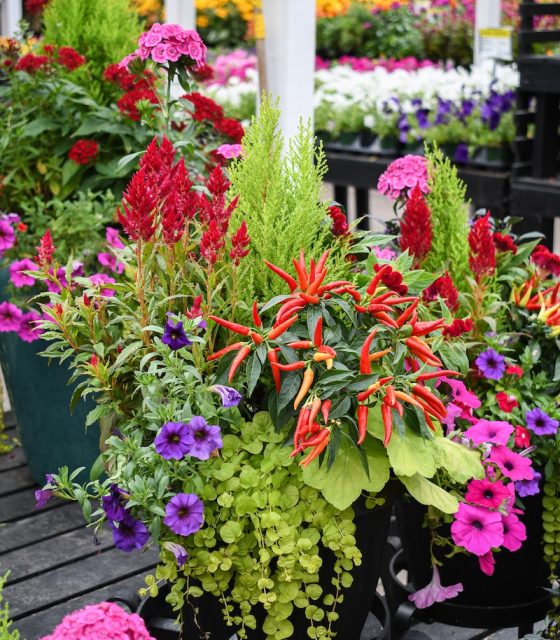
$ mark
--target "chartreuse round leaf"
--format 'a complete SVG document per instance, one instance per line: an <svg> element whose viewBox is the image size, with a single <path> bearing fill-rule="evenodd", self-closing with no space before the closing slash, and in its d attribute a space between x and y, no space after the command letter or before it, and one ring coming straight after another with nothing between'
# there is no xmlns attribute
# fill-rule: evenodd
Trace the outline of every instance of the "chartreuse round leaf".
<svg viewBox="0 0 560 640"><path fill-rule="evenodd" d="M419 474L425 477L432 477L435 473L438 467L436 460L436 451L433 443L433 439L428 440L422 437L406 426L404 437L401 437L395 430L387 447L387 453L392 467L396 475L403 476L412 476Z"/></svg>
<svg viewBox="0 0 560 640"><path fill-rule="evenodd" d="M458 503L457 499L446 491L430 481L421 475L417 473L410 477L406 476L400 476L399 478L413 497L422 504L427 505L432 505L444 513L453 514L458 510Z"/></svg>
<svg viewBox="0 0 560 640"><path fill-rule="evenodd" d="M220 528L220 536L223 541L229 544L234 542L241 536L242 532L242 528L239 522L233 521L229 521Z"/></svg>
<svg viewBox="0 0 560 640"><path fill-rule="evenodd" d="M443 437L434 437L433 444L436 450L436 458L439 466L445 469L451 478L463 484L472 478L483 479L485 474L481 461L479 452L471 450L460 444Z"/></svg>

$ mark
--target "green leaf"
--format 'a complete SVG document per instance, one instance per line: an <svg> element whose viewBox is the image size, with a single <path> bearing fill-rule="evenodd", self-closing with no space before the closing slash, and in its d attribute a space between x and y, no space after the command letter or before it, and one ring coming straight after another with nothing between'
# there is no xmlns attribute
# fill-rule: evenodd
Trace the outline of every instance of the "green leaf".
<svg viewBox="0 0 560 640"><path fill-rule="evenodd" d="M65 187L75 175L80 171L81 167L80 165L71 160L67 160L64 164L62 168L62 183Z"/></svg>
<svg viewBox="0 0 560 640"><path fill-rule="evenodd" d="M229 544L235 542L242 534L243 529L239 522L233 521L229 521L220 528L220 536L225 543Z"/></svg>
<svg viewBox="0 0 560 640"><path fill-rule="evenodd" d="M114 371L125 361L134 353L140 349L144 344L142 341L135 341L130 344L126 347L122 351L117 358L111 368Z"/></svg>
<svg viewBox="0 0 560 640"><path fill-rule="evenodd" d="M293 373L283 378L281 389L278 398L278 411L282 410L285 407L296 397L302 381L301 377L297 374Z"/></svg>
<svg viewBox="0 0 560 640"><path fill-rule="evenodd" d="M410 477L404 476L399 476L400 480L415 499L422 504L435 507L444 513L453 514L458 510L459 503L455 497L418 473Z"/></svg>
<svg viewBox="0 0 560 640"><path fill-rule="evenodd" d="M445 365L449 369L456 370L466 374L469 369L469 362L463 345L456 342L445 342L439 349L439 354Z"/></svg>
<svg viewBox="0 0 560 640"><path fill-rule="evenodd" d="M481 463L480 457L480 453L469 449L463 445L452 441L444 437L435 437L432 442L436 450L436 456L439 466L445 469L451 478L463 484L472 478L476 478L480 479L484 478L484 469Z"/></svg>
<svg viewBox="0 0 560 640"><path fill-rule="evenodd" d="M259 379L262 369L262 363L260 359L256 353L251 357L251 359L248 364L247 371L247 395L249 398L252 394Z"/></svg>
<svg viewBox="0 0 560 640"><path fill-rule="evenodd" d="M44 117L41 117L31 121L22 130L22 136L27 137L35 137L47 130L52 130L57 128L61 125L53 119Z"/></svg>

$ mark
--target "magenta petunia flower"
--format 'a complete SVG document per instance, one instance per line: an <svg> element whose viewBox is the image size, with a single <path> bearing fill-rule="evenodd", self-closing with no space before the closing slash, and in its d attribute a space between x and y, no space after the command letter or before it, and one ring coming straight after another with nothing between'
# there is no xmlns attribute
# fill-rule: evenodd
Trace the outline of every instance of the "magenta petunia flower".
<svg viewBox="0 0 560 640"><path fill-rule="evenodd" d="M503 421L492 421L481 419L476 423L464 432L465 436L472 440L473 444L491 443L501 445L506 445L515 428L507 422Z"/></svg>
<svg viewBox="0 0 560 640"><path fill-rule="evenodd" d="M505 372L506 368L505 358L493 349L490 348L480 353L481 354L476 358L475 363L481 372L483 376L489 379L498 380L502 378Z"/></svg>
<svg viewBox="0 0 560 640"><path fill-rule="evenodd" d="M119 274L123 273L125 267L123 263L118 261L115 255L111 253L105 252L100 252L97 256L99 263L110 270Z"/></svg>
<svg viewBox="0 0 560 640"><path fill-rule="evenodd" d="M16 288L21 288L25 286L32 286L35 282L34 278L24 273L26 271L37 271L39 268L37 264L28 258L24 258L14 262L9 266L10 278Z"/></svg>
<svg viewBox="0 0 560 640"><path fill-rule="evenodd" d="M217 148L216 153L226 159L237 158L242 152L242 145L238 144L223 144Z"/></svg>
<svg viewBox="0 0 560 640"><path fill-rule="evenodd" d="M504 445L493 446L489 456L489 460L497 465L503 475L513 480L529 480L533 478L532 462L529 458L513 452Z"/></svg>
<svg viewBox="0 0 560 640"><path fill-rule="evenodd" d="M493 575L495 567L495 559L492 551L488 551L487 553L479 557L479 565L482 572L489 576Z"/></svg>
<svg viewBox="0 0 560 640"><path fill-rule="evenodd" d="M43 331L37 324L43 320L41 315L34 311L29 311L21 316L18 332L18 336L24 341L30 343L39 340Z"/></svg>
<svg viewBox="0 0 560 640"><path fill-rule="evenodd" d="M520 521L516 514L510 513L502 517L503 530L504 534L503 546L510 551L514 552L521 548L523 541L525 541L527 537L525 525Z"/></svg>
<svg viewBox="0 0 560 640"><path fill-rule="evenodd" d="M462 502L454 516L455 520L451 527L452 538L457 545L478 556L482 556L495 547L501 546L503 539L503 527L501 514L496 511L491 511L482 507L470 505Z"/></svg>
<svg viewBox="0 0 560 640"><path fill-rule="evenodd" d="M477 505L483 507L498 509L505 499L510 496L510 492L501 481L492 482L487 479L478 480L474 479L469 482L465 499L466 501Z"/></svg>
<svg viewBox="0 0 560 640"><path fill-rule="evenodd" d="M154 441L155 448L158 454L165 459L173 459L180 460L188 453L194 442L193 437L187 425L180 422L167 422L161 428Z"/></svg>
<svg viewBox="0 0 560 640"><path fill-rule="evenodd" d="M0 304L0 332L18 331L20 327L22 315L22 311L15 305L6 301L1 303Z"/></svg>
<svg viewBox="0 0 560 640"><path fill-rule="evenodd" d="M89 277L92 286L103 287L100 290L100 295L107 297L112 297L115 295L115 291L113 289L102 286L104 285L111 284L116 282L115 279L102 273L96 273Z"/></svg>
<svg viewBox="0 0 560 640"><path fill-rule="evenodd" d="M3 217L0 221L0 254L12 248L15 244L16 238L15 232L9 220Z"/></svg>
<svg viewBox="0 0 560 640"><path fill-rule="evenodd" d="M431 582L427 586L408 596L408 599L414 603L418 609L423 609L431 606L436 602L441 602L456 597L459 593L463 591L463 585L459 583L445 587L441 585L438 567L433 565L433 573Z"/></svg>
<svg viewBox="0 0 560 640"><path fill-rule="evenodd" d="M165 510L166 515L163 521L175 534L182 536L187 536L198 531L202 526L204 519L203 513L204 509L203 502L194 494L179 493L172 498L168 503Z"/></svg>
<svg viewBox="0 0 560 640"><path fill-rule="evenodd" d="M468 390L463 382L459 380L456 380L442 376L441 381L447 384L451 389L451 391L454 401L473 409L477 409L481 407L481 402L477 396Z"/></svg>
<svg viewBox="0 0 560 640"><path fill-rule="evenodd" d="M106 241L109 247L120 249L124 249L125 245L120 237L119 230L111 227L106 227Z"/></svg>
<svg viewBox="0 0 560 640"><path fill-rule="evenodd" d="M541 409L537 407L526 413L526 426L530 429L537 435L541 436L548 435L554 435L557 433L560 422L557 420L552 418Z"/></svg>
<svg viewBox="0 0 560 640"><path fill-rule="evenodd" d="M205 419L200 416L193 416L188 424L189 431L192 439L192 443L189 447L188 454L193 457L203 460L208 460L213 451L222 447L221 431L219 426L213 425L208 425Z"/></svg>

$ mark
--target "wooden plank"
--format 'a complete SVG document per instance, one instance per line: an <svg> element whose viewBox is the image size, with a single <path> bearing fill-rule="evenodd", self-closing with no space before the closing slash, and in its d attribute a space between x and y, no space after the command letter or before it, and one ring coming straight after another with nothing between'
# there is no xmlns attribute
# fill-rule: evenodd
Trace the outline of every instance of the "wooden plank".
<svg viewBox="0 0 560 640"><path fill-rule="evenodd" d="M0 497L1 497L23 490L37 486L27 467L19 467L7 471L0 475Z"/></svg>
<svg viewBox="0 0 560 640"><path fill-rule="evenodd" d="M111 533L107 531L96 541L92 528L82 528L6 553L0 556L0 574L5 570L11 570L8 585L41 574L77 560L95 555L114 546Z"/></svg>
<svg viewBox="0 0 560 640"><path fill-rule="evenodd" d="M21 519L37 513L35 495L34 490L25 490L0 498L0 522L5 523ZM51 500L40 510L44 511L58 507L61 504L55 500Z"/></svg>
<svg viewBox="0 0 560 640"><path fill-rule="evenodd" d="M157 561L158 553L154 550L143 554L135 552L127 554L114 548L109 550L59 568L52 571L6 587L3 594L10 607L12 618L16 620L65 602L72 597L84 595L98 588L107 586L115 582L149 570Z"/></svg>
<svg viewBox="0 0 560 640"><path fill-rule="evenodd" d="M6 454L0 455L0 480L2 476L1 473L4 471L23 466L26 464L25 457L22 447L17 447L12 451Z"/></svg>
<svg viewBox="0 0 560 640"><path fill-rule="evenodd" d="M41 511L32 517L19 520L0 527L0 552L5 553L42 540L48 539L66 532L83 527L84 523L82 511L78 504L61 504L58 508L47 511Z"/></svg>
<svg viewBox="0 0 560 640"><path fill-rule="evenodd" d="M47 634L55 628L66 614L90 604L94 604L116 596L127 596L134 593L144 585L144 572L129 578L113 583L108 586L92 591L86 594L69 600L56 606L24 618L15 623L14 628L20 631L21 636L27 640L37 640Z"/></svg>

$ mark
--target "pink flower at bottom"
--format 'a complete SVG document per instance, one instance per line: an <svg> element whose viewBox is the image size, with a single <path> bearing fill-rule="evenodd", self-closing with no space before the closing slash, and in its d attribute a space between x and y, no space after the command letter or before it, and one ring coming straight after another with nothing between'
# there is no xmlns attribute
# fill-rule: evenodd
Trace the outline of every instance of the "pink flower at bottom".
<svg viewBox="0 0 560 640"><path fill-rule="evenodd" d="M510 492L501 481L491 482L487 479L478 480L474 479L469 482L467 492L464 499L468 502L474 503L479 506L496 509L510 496Z"/></svg>
<svg viewBox="0 0 560 640"><path fill-rule="evenodd" d="M527 537L525 526L513 512L505 516L502 516L502 521L504 533L504 537L503 546L510 551L516 551L521 548L523 541L525 541Z"/></svg>
<svg viewBox="0 0 560 640"><path fill-rule="evenodd" d="M451 527L451 533L455 544L463 547L477 556L483 556L494 547L499 547L503 543L504 537L501 513L494 511L490 511L481 507L469 505L463 502L455 514L455 520Z"/></svg>
<svg viewBox="0 0 560 640"><path fill-rule="evenodd" d="M488 551L487 553L479 557L479 565L482 572L489 576L493 575L495 567L495 560L492 551Z"/></svg>
<svg viewBox="0 0 560 640"><path fill-rule="evenodd" d="M22 311L15 305L6 301L1 303L0 304L0 332L18 331L20 326L22 315Z"/></svg>
<svg viewBox="0 0 560 640"><path fill-rule="evenodd" d="M427 586L408 596L408 599L413 602L420 609L426 608L437 602L441 602L456 597L459 593L463 591L463 585L459 583L445 587L441 585L438 567L434 565L433 570L432 580Z"/></svg>
<svg viewBox="0 0 560 640"><path fill-rule="evenodd" d="M532 467L532 462L529 458L513 452L506 446L500 445L493 447L489 456L489 460L497 465L503 475L512 480L531 480L534 475Z"/></svg>
<svg viewBox="0 0 560 640"><path fill-rule="evenodd" d="M42 321L43 319L41 315L34 311L30 311L22 315L20 325L18 332L19 337L24 341L30 343L39 339L43 331L38 325L37 323Z"/></svg>

